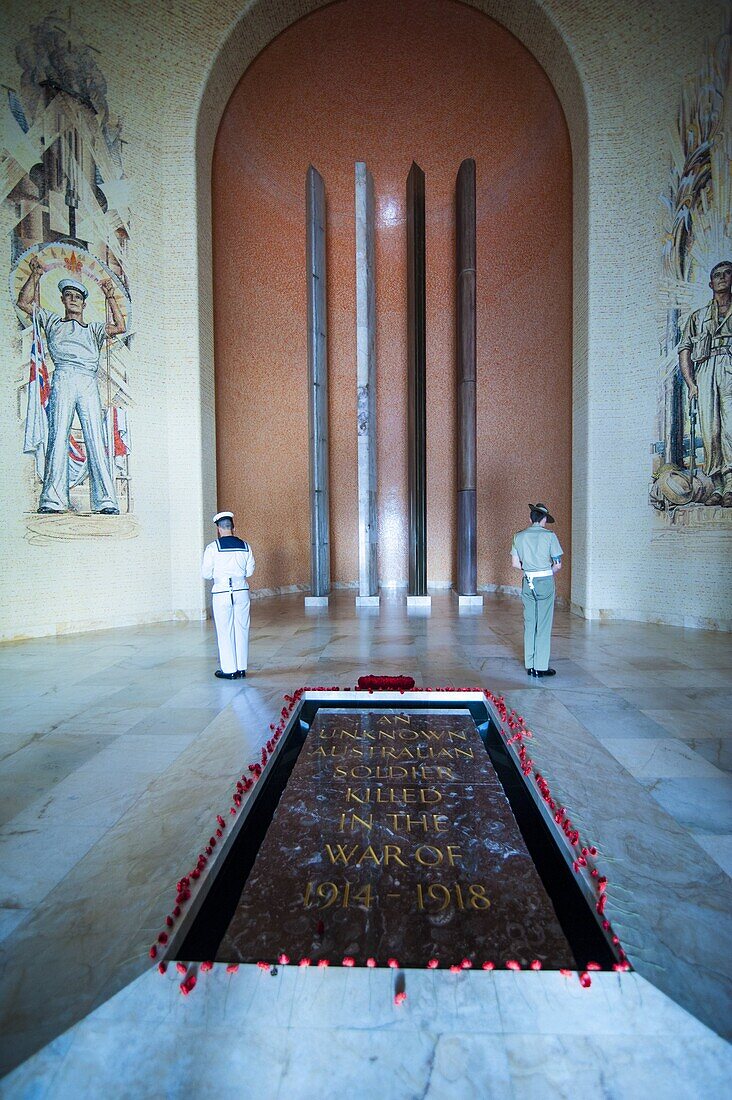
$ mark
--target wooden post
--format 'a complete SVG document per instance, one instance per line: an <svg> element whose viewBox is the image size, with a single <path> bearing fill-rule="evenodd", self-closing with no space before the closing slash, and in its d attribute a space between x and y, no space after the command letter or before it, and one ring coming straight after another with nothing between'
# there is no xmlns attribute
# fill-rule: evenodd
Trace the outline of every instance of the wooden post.
<svg viewBox="0 0 732 1100"><path fill-rule="evenodd" d="M426 290L425 267L425 176L420 167L413 161L407 181L407 279L408 301L408 465L409 487L409 597L427 598L426 541Z"/></svg>
<svg viewBox="0 0 732 1100"><path fill-rule="evenodd" d="M357 416L359 535L359 586L358 605L378 605L377 515L376 430L375 290L374 239L374 198L373 179L364 162L356 162L355 167L356 306Z"/></svg>
<svg viewBox="0 0 732 1100"><path fill-rule="evenodd" d="M458 511L458 537L457 570L459 595L475 597L477 593L477 524L476 367L476 168L474 159L465 159L459 167L456 184L456 201L457 223L456 241L457 259L456 268L458 459L457 479Z"/></svg>
<svg viewBox="0 0 732 1100"><path fill-rule="evenodd" d="M306 248L308 327L307 331L309 411L309 469L311 537L311 597L306 598L306 604L327 604L330 587L329 484L328 451L327 323L326 302L325 191L323 179L311 164L306 175Z"/></svg>

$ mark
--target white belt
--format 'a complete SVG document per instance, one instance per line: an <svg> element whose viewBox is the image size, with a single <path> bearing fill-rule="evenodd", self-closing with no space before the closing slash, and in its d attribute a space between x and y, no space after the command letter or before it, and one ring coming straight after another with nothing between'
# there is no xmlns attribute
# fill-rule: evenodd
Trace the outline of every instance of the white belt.
<svg viewBox="0 0 732 1100"><path fill-rule="evenodd" d="M538 578L550 577L553 576L553 570L551 569L537 571L525 572L525 575L528 581L531 582L535 579Z"/></svg>
<svg viewBox="0 0 732 1100"><path fill-rule="evenodd" d="M215 581L212 587L212 594L219 594L240 591L247 591L249 588L245 577L233 577ZM225 585L227 587L218 587Z"/></svg>

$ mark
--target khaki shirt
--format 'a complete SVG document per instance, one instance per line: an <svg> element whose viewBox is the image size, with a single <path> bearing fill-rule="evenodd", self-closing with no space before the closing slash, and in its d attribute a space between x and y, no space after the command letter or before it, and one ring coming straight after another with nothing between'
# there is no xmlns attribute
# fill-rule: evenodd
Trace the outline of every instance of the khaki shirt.
<svg viewBox="0 0 732 1100"><path fill-rule="evenodd" d="M555 533L546 529L537 523L519 532L514 536L512 544L512 553L516 554L520 561L524 572L535 572L550 569L553 563L560 562L564 552Z"/></svg>
<svg viewBox="0 0 732 1100"><path fill-rule="evenodd" d="M716 300L712 299L708 305L691 313L683 329L681 341L678 347L679 352L686 350L690 351L692 362L699 363L704 361L717 351L728 350L732 347L732 304L724 316L720 318Z"/></svg>

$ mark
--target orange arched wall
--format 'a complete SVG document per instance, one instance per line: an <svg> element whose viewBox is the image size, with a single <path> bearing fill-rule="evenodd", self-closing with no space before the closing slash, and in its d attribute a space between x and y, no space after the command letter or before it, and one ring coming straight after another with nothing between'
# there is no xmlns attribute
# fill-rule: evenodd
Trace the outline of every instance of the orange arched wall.
<svg viewBox="0 0 732 1100"><path fill-rule="evenodd" d="M545 73L530 53L500 25L455 0L341 0L297 22L261 53L238 84L220 123L212 168L218 504L236 511L240 533L252 542L257 557L256 587L276 587L309 581L305 238L305 172L312 162L324 177L327 195L332 576L335 583L357 580L354 161L365 160L374 178L376 197L377 365L380 573L383 584L407 581L406 280L405 180L413 158L425 170L427 185L428 582L445 584L455 577L456 513L455 468L456 422L455 398L454 189L458 164L471 155L477 165L479 584L516 584L509 560L511 533L528 522L526 503L541 498L553 509L561 542L570 551L572 218L571 149L562 110ZM559 593L569 595L569 569L559 574Z"/></svg>

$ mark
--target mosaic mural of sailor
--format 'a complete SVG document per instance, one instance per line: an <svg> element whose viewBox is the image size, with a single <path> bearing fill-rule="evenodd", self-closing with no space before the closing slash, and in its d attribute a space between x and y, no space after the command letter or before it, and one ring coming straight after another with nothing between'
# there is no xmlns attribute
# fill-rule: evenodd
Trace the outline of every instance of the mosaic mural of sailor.
<svg viewBox="0 0 732 1100"><path fill-rule="evenodd" d="M650 502L670 526L732 527L732 156L730 81L730 28L709 48L698 75L685 87L677 119L668 189L662 197L664 205L662 295L664 308L661 337L662 369Z"/></svg>
<svg viewBox="0 0 732 1100"><path fill-rule="evenodd" d="M17 302L18 308L32 318L33 334L31 363L36 377L30 382L24 451L45 451L43 482L39 512L56 513L69 510L70 472L69 454L72 422L76 414L82 428L90 486L92 511L104 514L120 514L113 477L112 447L108 447L110 425L105 426L97 378L101 354L110 338L125 333L125 322L116 299L112 279L103 280L101 287L109 307L110 317L104 322L83 320L88 293L86 285L75 279L63 278L57 283L64 316L39 306L40 284L44 269L36 255L29 259L30 275L21 288ZM49 385L42 340L44 335L54 364L54 373Z"/></svg>
<svg viewBox="0 0 732 1100"><path fill-rule="evenodd" d="M18 408L28 490L28 512L113 515L132 512L130 411L133 403L128 379L135 374L132 347L132 302L128 278L130 227L128 191L122 160L121 122L110 118L106 83L92 48L83 42L74 23L53 13L32 28L15 49L20 72L18 88L7 88L2 121L2 214L11 248L9 291L21 327L18 342ZM63 537L75 537L73 522L63 524ZM89 535L89 529L78 528L80 537Z"/></svg>

